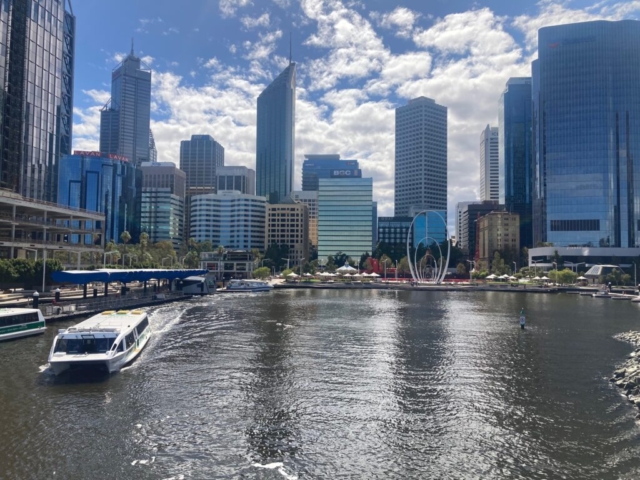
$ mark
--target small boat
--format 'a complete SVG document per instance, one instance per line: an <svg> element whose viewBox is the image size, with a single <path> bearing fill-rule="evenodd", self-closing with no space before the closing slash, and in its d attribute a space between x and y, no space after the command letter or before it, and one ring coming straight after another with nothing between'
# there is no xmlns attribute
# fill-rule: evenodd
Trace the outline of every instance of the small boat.
<svg viewBox="0 0 640 480"><path fill-rule="evenodd" d="M623 295L619 296L612 296L612 300L625 301L629 301L633 298L631 296Z"/></svg>
<svg viewBox="0 0 640 480"><path fill-rule="evenodd" d="M640 296L636 296L631 299L632 304L633 303L640 303Z"/></svg>
<svg viewBox="0 0 640 480"><path fill-rule="evenodd" d="M0 309L0 341L7 340L44 333L46 328L45 324L45 320L40 310L36 309L18 308L9 308L7 309Z"/></svg>
<svg viewBox="0 0 640 480"><path fill-rule="evenodd" d="M136 310L130 311L106 311L69 328L60 330L53 343L49 356L49 364L51 371L57 375L69 369L92 367L104 369L110 373L116 372L136 358L147 344L152 333L147 313L143 310Z"/></svg>
<svg viewBox="0 0 640 480"><path fill-rule="evenodd" d="M272 290L273 286L268 283L264 281L258 280L231 280L224 291L227 292L264 292Z"/></svg>
<svg viewBox="0 0 640 480"><path fill-rule="evenodd" d="M592 291L588 291L590 292L580 292L580 296L590 296L590 297L594 295Z"/></svg>
<svg viewBox="0 0 640 480"><path fill-rule="evenodd" d="M593 298L611 298L611 296L608 292L603 290L592 294Z"/></svg>

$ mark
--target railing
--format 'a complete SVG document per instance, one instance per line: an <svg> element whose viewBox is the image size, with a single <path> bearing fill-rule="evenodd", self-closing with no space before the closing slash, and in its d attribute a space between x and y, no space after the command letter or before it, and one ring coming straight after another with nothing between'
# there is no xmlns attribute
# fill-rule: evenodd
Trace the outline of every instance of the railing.
<svg viewBox="0 0 640 480"><path fill-rule="evenodd" d="M93 249L102 251L102 247L99 245L87 245L79 243L78 244L65 242L59 242L51 240L34 239L17 235L13 237L10 235L0 235L0 241L5 242L12 242L23 243L33 245L37 248L41 248L44 246L61 246L76 249L86 249L88 250ZM86 234L77 234L82 235Z"/></svg>
<svg viewBox="0 0 640 480"><path fill-rule="evenodd" d="M150 292L147 294L132 294L121 297L113 293L106 297L102 296L96 297L89 297L85 299L71 300L58 303L54 305L43 305L40 307L44 314L49 315L56 313L56 307L60 308L61 313L69 312L78 313L84 311L91 312L95 311L118 310L126 309L138 306L155 301L172 301L184 297L183 292L164 292L154 293Z"/></svg>

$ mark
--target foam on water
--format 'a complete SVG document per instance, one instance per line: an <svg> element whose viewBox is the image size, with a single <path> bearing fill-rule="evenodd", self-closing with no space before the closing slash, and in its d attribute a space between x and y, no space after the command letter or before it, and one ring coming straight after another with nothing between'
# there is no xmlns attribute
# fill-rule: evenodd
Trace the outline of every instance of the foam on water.
<svg viewBox="0 0 640 480"><path fill-rule="evenodd" d="M278 471L285 479L290 480L298 480L297 475L287 473L282 462L276 462L264 465L256 463L253 464L254 467Z"/></svg>

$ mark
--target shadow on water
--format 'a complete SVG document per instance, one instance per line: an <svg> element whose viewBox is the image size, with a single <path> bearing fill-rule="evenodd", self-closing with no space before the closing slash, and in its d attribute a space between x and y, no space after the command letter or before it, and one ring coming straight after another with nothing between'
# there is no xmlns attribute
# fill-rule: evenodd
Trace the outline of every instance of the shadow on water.
<svg viewBox="0 0 640 480"><path fill-rule="evenodd" d="M246 389L248 411L247 416L253 420L245 429L248 445L248 453L252 460L260 464L267 464L282 460L288 456L295 456L299 449L296 421L297 411L292 402L292 378L295 368L292 358L291 345L296 326L294 313L289 298L282 301L271 301L257 311L251 322L256 334L257 350L248 368L251 379Z"/></svg>

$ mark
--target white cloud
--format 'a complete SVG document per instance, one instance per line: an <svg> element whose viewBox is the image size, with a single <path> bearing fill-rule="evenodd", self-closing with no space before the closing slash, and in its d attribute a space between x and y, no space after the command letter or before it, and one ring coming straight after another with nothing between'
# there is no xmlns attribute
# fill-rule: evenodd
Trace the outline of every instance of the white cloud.
<svg viewBox="0 0 640 480"><path fill-rule="evenodd" d="M164 34L162 35L167 36L171 34L179 34L179 29L175 27L171 27L162 33Z"/></svg>
<svg viewBox="0 0 640 480"><path fill-rule="evenodd" d="M370 14L371 18L377 21L378 25L384 28L396 30L396 36L403 38L410 38L413 32L414 26L421 14L404 7L397 7L391 12L383 14L377 12L373 12Z"/></svg>
<svg viewBox="0 0 640 480"><path fill-rule="evenodd" d="M259 27L268 27L270 24L270 17L269 13L265 13L258 17L253 17L245 16L241 18L241 23L248 29Z"/></svg>
<svg viewBox="0 0 640 480"><path fill-rule="evenodd" d="M536 49L536 30L542 26L597 18L627 18L640 13L640 0L621 2L608 1L582 9L570 9L567 4L547 1L538 5L536 13L509 18L497 15L486 7L436 18L430 28L422 28L400 7L388 13L366 18L361 15L361 7L338 0L300 0L301 22L313 30L306 40L307 54L299 64L296 112L296 185L300 187L301 165L304 153L339 153L345 158L358 158L365 175L374 177L374 189L380 216L393 214L394 109L412 98L425 95L448 107L449 167L449 216L452 227L456 201L476 199L479 186L479 134L487 124L497 125L498 102L508 77L530 75L530 60ZM179 141L200 133L210 134L226 147L226 164L255 167L256 98L287 60L274 54L283 34L281 29L237 39L229 48L232 53L241 52L244 65L229 66L217 58L197 59L198 65L208 68L199 75L193 69L183 78L174 73L158 71L153 74L153 98L155 119L152 124L161 160L179 162ZM110 94L103 90L87 90L76 99L74 141L75 148L96 149L98 144L99 112ZM376 28L390 28L401 37L409 34L415 45L402 52L393 52L385 43ZM248 0L222 0L219 5L224 15L235 15L237 9L249 5ZM525 40L519 43L510 32L524 32ZM110 61L119 59L109 54Z"/></svg>
<svg viewBox="0 0 640 480"><path fill-rule="evenodd" d="M239 8L243 8L253 4L251 0L219 0L219 8L223 17L230 17L234 16Z"/></svg>
<svg viewBox="0 0 640 480"><path fill-rule="evenodd" d="M153 63L155 59L151 55L141 56L141 61L145 64L150 67Z"/></svg>

